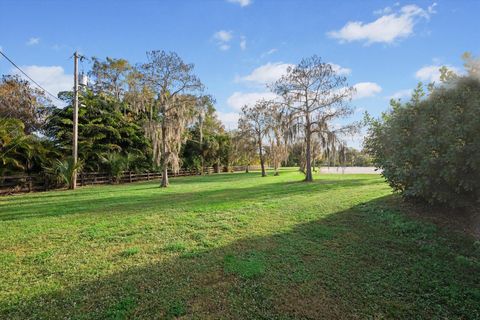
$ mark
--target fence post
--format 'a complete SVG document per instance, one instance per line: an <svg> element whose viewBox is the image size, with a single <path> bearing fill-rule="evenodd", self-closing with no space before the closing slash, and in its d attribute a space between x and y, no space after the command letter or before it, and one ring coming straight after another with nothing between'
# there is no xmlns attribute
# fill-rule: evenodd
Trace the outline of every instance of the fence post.
<svg viewBox="0 0 480 320"><path fill-rule="evenodd" d="M129 181L131 184L132 180L132 174L130 170L129 172Z"/></svg>
<svg viewBox="0 0 480 320"><path fill-rule="evenodd" d="M31 192L32 190L32 180L31 176L27 176L28 191Z"/></svg>
<svg viewBox="0 0 480 320"><path fill-rule="evenodd" d="M151 172L147 171L147 180L150 181L150 173Z"/></svg>

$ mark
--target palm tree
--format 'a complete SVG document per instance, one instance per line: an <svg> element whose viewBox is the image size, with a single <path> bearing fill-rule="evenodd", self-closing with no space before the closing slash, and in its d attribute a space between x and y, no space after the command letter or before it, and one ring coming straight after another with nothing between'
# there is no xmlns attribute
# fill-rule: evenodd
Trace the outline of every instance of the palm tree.
<svg viewBox="0 0 480 320"><path fill-rule="evenodd" d="M55 159L51 166L44 168L46 173L52 175L56 178L57 182L69 187L72 188L74 174L80 172L83 166L83 162L79 161L75 164L72 156L67 158L63 160Z"/></svg>
<svg viewBox="0 0 480 320"><path fill-rule="evenodd" d="M100 159L106 166L113 183L118 183L123 175L123 171L127 169L129 164L127 158L119 153L115 152L111 152L105 154L100 157Z"/></svg>
<svg viewBox="0 0 480 320"><path fill-rule="evenodd" d="M26 160L31 157L33 147L31 143L32 136L24 134L24 124L18 119L5 118L0 120L0 175L4 175L5 171L26 170Z"/></svg>

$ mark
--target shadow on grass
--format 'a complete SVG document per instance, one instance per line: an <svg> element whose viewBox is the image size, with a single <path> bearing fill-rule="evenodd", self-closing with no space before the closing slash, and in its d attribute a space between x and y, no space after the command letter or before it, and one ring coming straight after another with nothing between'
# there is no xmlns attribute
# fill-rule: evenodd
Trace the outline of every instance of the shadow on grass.
<svg viewBox="0 0 480 320"><path fill-rule="evenodd" d="M361 178L318 179L311 183L306 183L299 180L285 181L273 176L257 185L244 187L238 186L238 173L212 176L175 178L170 189L163 189L159 188L151 182L147 183L143 182L136 184L88 187L75 191L55 192L51 194L28 195L22 198L18 196L12 197L0 204L0 221L59 216L84 213L95 214L105 214L112 213L116 214L144 211L158 212L162 214L165 210L180 209L187 211L205 208L214 209L237 208L250 203L254 203L274 197L278 199L311 193L329 192L341 188L347 192L351 188L379 184L383 183L381 179ZM205 185L208 181L213 185L204 189L196 189L189 192L180 192L179 189L189 185L198 185L202 187L201 181ZM255 173L242 176L242 183L249 179L259 179Z"/></svg>
<svg viewBox="0 0 480 320"><path fill-rule="evenodd" d="M479 319L480 313L478 302L480 291L478 253L470 239L456 238L431 225L412 220L391 208L395 203L392 197L384 197L327 216L320 220L297 225L290 231L263 237L241 239L222 248L204 248L200 245L191 250L174 244L156 253L151 253L151 260L160 262L127 269L122 272L87 280L76 284L64 283L65 289L8 304L0 303L0 317L6 319L128 319L182 318L282 319L414 318L418 319L447 318ZM127 259L134 259L137 253L133 250L128 254L112 256L111 264L123 265ZM159 256L168 257L159 261Z"/></svg>

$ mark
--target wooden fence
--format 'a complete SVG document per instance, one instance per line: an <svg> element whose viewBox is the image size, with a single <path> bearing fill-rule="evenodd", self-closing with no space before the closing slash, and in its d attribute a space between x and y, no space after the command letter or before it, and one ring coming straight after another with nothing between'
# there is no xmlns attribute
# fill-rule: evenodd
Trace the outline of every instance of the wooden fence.
<svg viewBox="0 0 480 320"><path fill-rule="evenodd" d="M33 175L26 175L4 176L0 177L0 195L19 193L38 191L43 191L62 188L51 187L55 185L48 177L39 174ZM145 172L137 173L127 171L122 174L118 182L107 173L101 172L84 172L77 175L77 186L83 186L100 184L127 183L143 181L157 180L161 179L162 174L159 172ZM169 177L193 176L201 174L196 170L182 170L176 173L169 171ZM229 168L229 172L245 171L246 166L234 166ZM204 174L212 174L216 172L213 167L204 168ZM257 170L260 166L250 166L249 170ZM220 172L227 172L225 170L220 169Z"/></svg>

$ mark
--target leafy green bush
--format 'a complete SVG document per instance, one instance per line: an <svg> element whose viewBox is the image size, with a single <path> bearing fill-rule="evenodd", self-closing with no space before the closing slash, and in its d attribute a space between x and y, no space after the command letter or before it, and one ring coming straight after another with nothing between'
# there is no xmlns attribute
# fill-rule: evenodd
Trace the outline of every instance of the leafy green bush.
<svg viewBox="0 0 480 320"><path fill-rule="evenodd" d="M374 164L383 170L383 175L394 189L406 197L424 200L432 204L445 204L455 207L459 207L480 204L480 81L477 76L456 77L440 87L432 88L427 98L419 86L410 101L404 104L392 100L392 110L383 114L380 120L369 119L370 124L369 133L365 141L365 147L373 157Z"/></svg>

